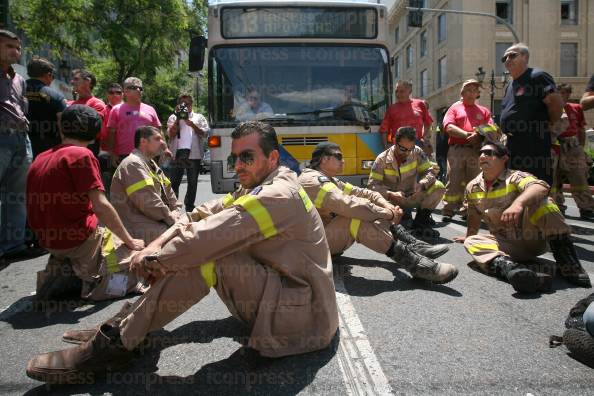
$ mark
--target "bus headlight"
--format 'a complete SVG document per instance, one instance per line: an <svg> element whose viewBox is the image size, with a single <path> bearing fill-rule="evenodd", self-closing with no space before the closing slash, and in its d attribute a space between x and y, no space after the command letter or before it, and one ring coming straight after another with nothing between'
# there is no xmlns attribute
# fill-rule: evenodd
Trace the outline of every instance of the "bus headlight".
<svg viewBox="0 0 594 396"><path fill-rule="evenodd" d="M362 162L362 169L371 169L373 165L374 161L369 160L365 160L363 161Z"/></svg>

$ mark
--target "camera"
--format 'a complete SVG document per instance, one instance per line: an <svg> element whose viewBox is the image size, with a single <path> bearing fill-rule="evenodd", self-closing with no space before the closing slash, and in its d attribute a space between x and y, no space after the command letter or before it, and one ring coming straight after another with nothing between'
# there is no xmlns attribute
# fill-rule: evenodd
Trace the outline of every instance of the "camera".
<svg viewBox="0 0 594 396"><path fill-rule="evenodd" d="M189 119L189 110L187 104L182 102L176 109L176 110L175 114L178 120L185 120Z"/></svg>

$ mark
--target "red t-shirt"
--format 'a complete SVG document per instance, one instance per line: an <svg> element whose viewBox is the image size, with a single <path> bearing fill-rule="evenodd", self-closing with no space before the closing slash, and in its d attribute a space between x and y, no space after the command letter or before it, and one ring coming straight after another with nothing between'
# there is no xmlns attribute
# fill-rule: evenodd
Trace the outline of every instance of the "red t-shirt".
<svg viewBox="0 0 594 396"><path fill-rule="evenodd" d="M78 104L85 105L92 108L98 112L101 117L103 124L107 123L107 118L104 117L104 111L106 106L104 102L100 99L96 97L92 96L84 99L80 99L72 101L68 101L68 106ZM96 135L96 139L98 142L101 138L101 131Z"/></svg>
<svg viewBox="0 0 594 396"><path fill-rule="evenodd" d="M105 191L100 174L98 161L90 150L85 147L60 144L38 155L30 167L27 179L27 211L29 224L43 247L53 249L66 249L78 246L96 229L98 220L92 209L92 205L89 199L88 192L95 189Z"/></svg>
<svg viewBox="0 0 594 396"><path fill-rule="evenodd" d="M102 117L103 121L102 128L100 132L100 146L101 150L108 151L109 151L107 146L108 130L107 124L108 124L109 117L111 110L114 107L109 104L108 103L105 107Z"/></svg>
<svg viewBox="0 0 594 396"><path fill-rule="evenodd" d="M380 132L384 133L388 132L388 141L391 142L394 135L398 128L405 126L409 126L415 128L417 134L417 138L420 139L423 137L423 128L424 124L431 124L433 121L423 100L416 99L412 99L406 102L396 102L388 108L383 121L380 127Z"/></svg>
<svg viewBox="0 0 594 396"><path fill-rule="evenodd" d="M493 124L490 111L484 107L476 104L469 106L465 105L460 101L452 105L447 111L443 120L444 132L450 124L458 127L465 131L474 133L474 128L481 125L488 124ZM448 143L449 145L466 144L466 139L449 136Z"/></svg>
<svg viewBox="0 0 594 396"><path fill-rule="evenodd" d="M585 122L584 114L582 108L580 104L572 103L565 103L564 109L568 117L569 125L567 129L559 137L567 137L576 136L578 133L578 131L585 127L586 123Z"/></svg>

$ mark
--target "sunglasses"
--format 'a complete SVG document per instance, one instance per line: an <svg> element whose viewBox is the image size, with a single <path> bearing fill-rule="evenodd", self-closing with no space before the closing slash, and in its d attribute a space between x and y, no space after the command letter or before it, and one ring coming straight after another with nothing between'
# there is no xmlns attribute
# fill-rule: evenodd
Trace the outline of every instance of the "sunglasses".
<svg viewBox="0 0 594 396"><path fill-rule="evenodd" d="M408 152L413 150L414 148L415 147L408 149L410 148L407 148L403 146L398 143L396 143L396 144L400 151L404 152Z"/></svg>
<svg viewBox="0 0 594 396"><path fill-rule="evenodd" d="M520 54L518 53L508 53L501 58L501 62L504 63L505 63L507 59L514 59Z"/></svg>
<svg viewBox="0 0 594 396"><path fill-rule="evenodd" d="M238 160L245 164L245 165L252 166L255 160L255 155L253 151L247 150L242 152L238 155L233 153L231 153L228 159L229 166L234 167L235 167L236 164Z"/></svg>
<svg viewBox="0 0 594 396"><path fill-rule="evenodd" d="M121 95L122 93L122 91L108 91L108 94L113 95Z"/></svg>
<svg viewBox="0 0 594 396"><path fill-rule="evenodd" d="M129 86L124 89L133 90L137 90L141 92L143 91L143 88L139 86Z"/></svg>
<svg viewBox="0 0 594 396"><path fill-rule="evenodd" d="M343 155L344 154L336 152L338 153L329 153L325 155L330 156L331 156L335 158L339 161L342 161L343 159Z"/></svg>
<svg viewBox="0 0 594 396"><path fill-rule="evenodd" d="M487 149L485 150L481 150L480 153L481 155L490 156L500 157L496 151L491 149Z"/></svg>

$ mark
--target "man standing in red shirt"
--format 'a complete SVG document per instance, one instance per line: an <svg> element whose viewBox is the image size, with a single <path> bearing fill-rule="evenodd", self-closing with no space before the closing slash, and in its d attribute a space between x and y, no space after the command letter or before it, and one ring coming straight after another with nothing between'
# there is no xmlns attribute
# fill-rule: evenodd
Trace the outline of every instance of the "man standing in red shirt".
<svg viewBox="0 0 594 396"><path fill-rule="evenodd" d="M73 89L77 96L76 100L69 102L68 105L74 105L76 104L85 105L94 109L102 118L102 122L107 122L107 120L102 117L105 109L105 103L100 99L92 95L92 91L96 85L97 81L95 75L88 71L80 69L75 69L72 74L71 82ZM99 132L94 140L96 141L90 145L89 148L97 158L99 151L101 135Z"/></svg>
<svg viewBox="0 0 594 396"><path fill-rule="evenodd" d="M430 140L430 128L433 121L428 111L425 101L418 99L411 99L412 88L412 84L407 81L401 80L396 83L395 94L397 101L388 108L383 121L380 127L380 131L385 149L392 145L394 136L397 130L401 127L407 126L415 128L417 139L417 144L422 147L427 155L430 155L432 151Z"/></svg>
<svg viewBox="0 0 594 396"><path fill-rule="evenodd" d="M476 177L480 172L478 161L481 141L481 135L476 131L477 127L487 124L493 124L490 111L486 108L475 103L480 95L480 82L471 78L463 83L461 91L461 100L452 105L445 114L443 122L444 129L449 136L448 142L449 148L447 159L448 172L448 181L444 197L445 205L442 211L442 221L451 221L455 211L462 207L464 190L467 183Z"/></svg>
<svg viewBox="0 0 594 396"><path fill-rule="evenodd" d="M132 251L143 249L143 240L133 239L123 225L116 211L105 197L97 160L86 146L92 142L101 128L100 116L95 110L83 105L72 105L63 112L60 123L63 143L40 154L31 165L27 179L27 208L29 224L43 247L51 253L46 270L38 272L37 293L39 300L50 299L53 293L64 280L62 271L71 269L82 282L82 299L101 300L118 297L137 290L138 279L135 274L129 272L122 260L130 256ZM107 228L97 227L100 220Z"/></svg>
<svg viewBox="0 0 594 396"><path fill-rule="evenodd" d="M585 140L585 120L582 108L580 104L568 102L572 92L571 84L558 84L558 90L564 101L564 109L568 117L569 126L558 138L558 142L553 142L553 149L556 153L554 172L554 181L551 191L551 195L560 208L565 209L562 187L563 176L566 176L571 186L571 193L579 209L581 219L594 220L594 200L588 184L588 176L589 168L587 164L584 150Z"/></svg>

